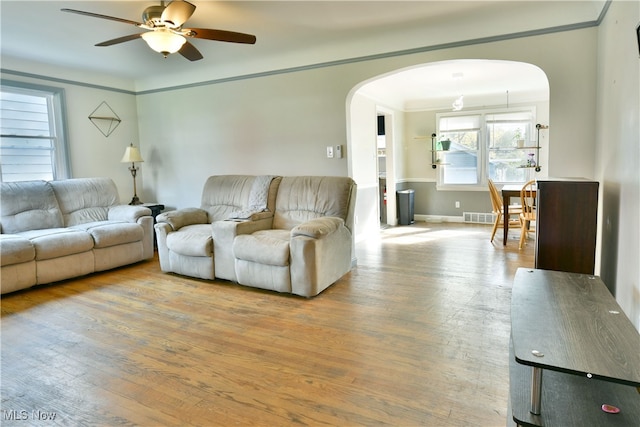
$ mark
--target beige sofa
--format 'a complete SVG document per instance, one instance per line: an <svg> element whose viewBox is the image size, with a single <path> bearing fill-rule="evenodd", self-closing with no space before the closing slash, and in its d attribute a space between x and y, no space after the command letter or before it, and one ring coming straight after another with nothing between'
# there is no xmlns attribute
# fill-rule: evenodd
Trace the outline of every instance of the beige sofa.
<svg viewBox="0 0 640 427"><path fill-rule="evenodd" d="M0 289L2 294L37 285L50 283L153 258L153 218L149 209L141 206L120 205L116 186L110 178L82 178L57 181L26 181L1 184L0 260L1 264Z"/></svg>
<svg viewBox="0 0 640 427"><path fill-rule="evenodd" d="M234 175L210 177L204 185L201 208L189 208L163 213L157 217L156 231L161 268L165 271L210 280L217 278L234 281L243 285L295 294L308 297L317 295L349 271L354 258L353 243L353 217L355 206L356 184L350 177L267 177L269 184L265 184L265 177ZM254 196L258 189L263 189L263 203L256 205Z"/></svg>

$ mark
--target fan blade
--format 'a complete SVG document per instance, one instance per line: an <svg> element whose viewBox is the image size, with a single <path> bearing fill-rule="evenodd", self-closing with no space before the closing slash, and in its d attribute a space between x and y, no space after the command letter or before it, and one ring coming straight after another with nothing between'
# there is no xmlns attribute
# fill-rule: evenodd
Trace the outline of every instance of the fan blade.
<svg viewBox="0 0 640 427"><path fill-rule="evenodd" d="M141 37L141 33L139 34L134 34L121 37L96 44L95 46L101 46L99 47L109 46L129 41L134 40Z"/></svg>
<svg viewBox="0 0 640 427"><path fill-rule="evenodd" d="M184 29L186 36L195 38L237 43L252 44L256 44L256 38L254 35L236 32L221 30L207 29L194 28L190 29Z"/></svg>
<svg viewBox="0 0 640 427"><path fill-rule="evenodd" d="M202 54L195 48L196 47L187 40L183 45L181 49L177 52L190 61L196 61L204 58L203 57Z"/></svg>
<svg viewBox="0 0 640 427"><path fill-rule="evenodd" d="M171 1L166 7L162 13L161 18L161 22L168 22L172 24L176 27L179 27L191 17L195 10L196 6L186 1Z"/></svg>
<svg viewBox="0 0 640 427"><path fill-rule="evenodd" d="M110 20L132 25L141 27L142 23L121 18L114 17L95 13L77 10L73 9L64 8L60 11L78 14L92 17Z"/></svg>

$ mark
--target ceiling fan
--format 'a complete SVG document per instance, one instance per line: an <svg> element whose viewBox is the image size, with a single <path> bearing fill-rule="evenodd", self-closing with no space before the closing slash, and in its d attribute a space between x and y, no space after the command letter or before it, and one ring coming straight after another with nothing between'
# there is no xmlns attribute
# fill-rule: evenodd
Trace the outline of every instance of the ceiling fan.
<svg viewBox="0 0 640 427"><path fill-rule="evenodd" d="M257 38L253 35L223 30L198 28L182 28L183 24L191 17L197 7L187 1L179 0L174 0L165 5L163 0L160 5L147 7L142 14L143 22L139 22L95 13L72 9L64 8L61 11L110 20L132 25L149 31L142 33L133 34L113 39L96 44L95 46L109 46L141 38L154 50L162 54L166 58L169 54L177 52L190 61L196 61L203 58L202 54L186 38L194 38L248 44L255 44Z"/></svg>

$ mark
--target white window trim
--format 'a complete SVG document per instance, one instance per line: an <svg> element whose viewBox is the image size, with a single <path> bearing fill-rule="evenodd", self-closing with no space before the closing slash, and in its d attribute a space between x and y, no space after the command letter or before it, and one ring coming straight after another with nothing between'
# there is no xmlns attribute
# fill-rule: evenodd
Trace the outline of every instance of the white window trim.
<svg viewBox="0 0 640 427"><path fill-rule="evenodd" d="M440 135L440 118L461 116L480 115L479 144L479 182L476 184L443 184L443 167L439 167L436 179L436 191L486 191L488 183L487 171L488 169L488 151L489 151L486 132L486 116L491 114L512 113L522 111L532 112L532 126L535 126L537 118L537 111L535 106L531 105L506 108L494 108L474 110L465 110L456 112L436 113L436 134Z"/></svg>
<svg viewBox="0 0 640 427"><path fill-rule="evenodd" d="M49 113L54 112L52 119L50 118L55 129L54 152L52 163L53 175L53 180L58 180L71 178L71 168L67 135L67 117L65 93L63 88L40 85L24 82L1 79L0 84L3 90L10 92L15 88L15 92L41 92L43 96L47 94L50 105ZM0 174L0 180L2 179Z"/></svg>

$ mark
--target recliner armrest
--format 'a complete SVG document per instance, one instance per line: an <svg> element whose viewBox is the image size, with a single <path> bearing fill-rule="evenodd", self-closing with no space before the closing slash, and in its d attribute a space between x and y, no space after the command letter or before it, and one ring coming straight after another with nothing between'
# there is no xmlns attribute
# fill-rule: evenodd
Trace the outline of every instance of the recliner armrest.
<svg viewBox="0 0 640 427"><path fill-rule="evenodd" d="M253 221L257 221L265 219L272 219L273 217L273 212L269 211L265 211L261 212L253 213L248 220Z"/></svg>
<svg viewBox="0 0 640 427"><path fill-rule="evenodd" d="M235 258L233 252L233 244L236 237L245 234L251 234L257 231L271 228L273 216L271 212L265 212L252 215L252 218L257 217L262 219L241 221L227 220L214 221L211 226L212 230L214 249L214 256L215 276L226 280L237 281L235 270Z"/></svg>
<svg viewBox="0 0 640 427"><path fill-rule="evenodd" d="M185 226L196 224L205 224L209 223L208 213L204 210L199 208L183 208L183 209L166 212L159 214L156 218L156 223L165 223L171 226L174 231L176 231Z"/></svg>
<svg viewBox="0 0 640 427"><path fill-rule="evenodd" d="M149 208L143 206L127 205L117 205L109 208L108 213L108 220L117 220L136 223L142 217L147 216L151 216L152 212Z"/></svg>
<svg viewBox="0 0 640 427"><path fill-rule="evenodd" d="M320 217L298 225L291 230L291 237L302 236L318 239L322 238L334 232L339 228L344 225L344 220L336 217Z"/></svg>

